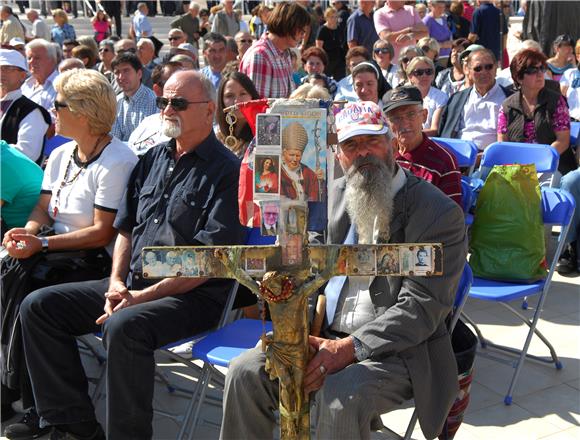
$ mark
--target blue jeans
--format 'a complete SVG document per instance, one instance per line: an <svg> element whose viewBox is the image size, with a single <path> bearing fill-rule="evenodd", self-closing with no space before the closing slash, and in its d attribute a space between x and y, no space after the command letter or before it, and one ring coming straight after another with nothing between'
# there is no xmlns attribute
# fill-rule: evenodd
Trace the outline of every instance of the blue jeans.
<svg viewBox="0 0 580 440"><path fill-rule="evenodd" d="M570 172L562 177L560 187L571 193L576 202L576 208L572 219L570 228L566 238L566 243L576 242L576 253L580 256L579 236L580 232L580 169Z"/></svg>

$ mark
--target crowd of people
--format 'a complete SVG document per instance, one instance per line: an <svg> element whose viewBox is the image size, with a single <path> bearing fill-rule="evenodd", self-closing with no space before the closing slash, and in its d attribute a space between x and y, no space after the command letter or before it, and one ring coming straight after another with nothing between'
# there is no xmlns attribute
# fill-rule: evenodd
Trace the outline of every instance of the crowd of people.
<svg viewBox="0 0 580 440"><path fill-rule="evenodd" d="M422 429L429 438L438 435L453 399L455 362L445 326L466 255L466 238L462 212L461 170L454 155L430 138L439 137L473 140L480 152L496 140L552 145L560 155L558 174L562 185L580 202L579 155L570 141L571 121L580 121L580 41L563 34L554 40L552 53L543 53L539 43L526 39L506 64L505 38L510 10L486 1L338 1L253 2L248 22L234 0L222 0L205 9L197 2L161 2L172 19L165 48L151 24L151 2L123 2L132 22L122 35L121 2L96 2L92 35L77 35L64 4L50 11L54 24L50 27L41 16L48 11L25 10L22 19L8 5L0 8L1 235L8 256L2 260L2 421L14 416L12 403L21 398L26 414L3 433L8 439L31 438L53 431L52 438L101 439L151 439L154 349L209 329L216 325L232 283L223 280L168 278L156 281L143 278L141 251L144 246L243 245L246 231L237 220L240 161L250 154L254 142L253 125L239 109L224 113L234 105L263 98L333 99L338 143L336 159L344 176L334 179L328 175L329 243L343 243L352 226L357 228L360 242L379 212L389 242L444 242L444 276L436 279L405 277L393 284L380 277L364 288L354 283L338 295L358 298L340 302L334 317L328 317L325 337L311 342L318 353L309 363L305 382L320 403L317 426L322 438L367 437L376 416L415 394ZM222 438L268 438L275 421L269 412L278 392L264 377L263 354L258 349L233 364L226 383ZM107 352L107 423L104 429L96 420L74 336L101 331ZM292 187L291 173L312 185L292 197L319 200L319 175L301 162L304 146L294 134L282 144L279 185L272 158L263 159L256 171L269 189ZM557 269L563 274L580 273L580 208L576 213ZM371 399L348 399L345 393L370 395ZM343 408L331 404L334 399L351 402ZM339 317L359 315L353 322Z"/></svg>

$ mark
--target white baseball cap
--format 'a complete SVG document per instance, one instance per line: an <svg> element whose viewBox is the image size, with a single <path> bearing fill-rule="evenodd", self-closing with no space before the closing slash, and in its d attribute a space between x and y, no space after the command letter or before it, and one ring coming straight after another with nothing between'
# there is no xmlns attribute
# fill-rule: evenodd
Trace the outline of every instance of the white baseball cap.
<svg viewBox="0 0 580 440"><path fill-rule="evenodd" d="M12 66L17 67L27 72L28 72L28 69L25 57L19 52L15 50L7 49L0 49L0 66Z"/></svg>
<svg viewBox="0 0 580 440"><path fill-rule="evenodd" d="M370 101L356 101L358 102L349 103L338 113L335 118L339 143L343 142L352 137L360 135L378 135L388 133L388 126L384 116L378 105Z"/></svg>

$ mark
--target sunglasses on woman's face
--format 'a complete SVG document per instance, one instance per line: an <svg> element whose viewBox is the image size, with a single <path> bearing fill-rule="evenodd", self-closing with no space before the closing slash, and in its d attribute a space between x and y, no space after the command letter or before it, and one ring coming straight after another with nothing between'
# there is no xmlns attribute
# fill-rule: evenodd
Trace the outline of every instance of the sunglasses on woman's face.
<svg viewBox="0 0 580 440"><path fill-rule="evenodd" d="M540 72L543 74L547 71L546 67L542 66L530 66L523 71L524 74L529 75L534 75Z"/></svg>
<svg viewBox="0 0 580 440"><path fill-rule="evenodd" d="M376 48L373 50L375 54L385 54L389 53L389 52L388 48Z"/></svg>
<svg viewBox="0 0 580 440"><path fill-rule="evenodd" d="M191 102L193 101L188 101L184 98L173 98L169 99L164 97L156 97L156 106L161 110L165 110L169 104L175 111L183 111L187 109L189 105L196 104L208 103L210 101L199 101Z"/></svg>
<svg viewBox="0 0 580 440"><path fill-rule="evenodd" d="M434 70L430 68L426 68L428 69L416 69L412 71L412 75L418 77L425 75L430 76L434 74Z"/></svg>
<svg viewBox="0 0 580 440"><path fill-rule="evenodd" d="M54 108L57 112L58 111L63 108L67 108L69 106L66 103L55 100L54 103Z"/></svg>
<svg viewBox="0 0 580 440"><path fill-rule="evenodd" d="M479 65L472 68L476 72L481 72L484 68L486 71L490 71L495 68L495 65L493 64L487 64L483 65Z"/></svg>

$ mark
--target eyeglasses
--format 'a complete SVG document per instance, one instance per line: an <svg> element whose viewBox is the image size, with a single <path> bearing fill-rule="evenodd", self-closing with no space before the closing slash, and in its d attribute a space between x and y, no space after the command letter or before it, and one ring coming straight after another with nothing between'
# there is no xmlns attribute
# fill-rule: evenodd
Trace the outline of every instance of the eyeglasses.
<svg viewBox="0 0 580 440"><path fill-rule="evenodd" d="M131 53L135 54L136 52L136 48L129 48L127 49L119 49L117 52L118 55L125 53Z"/></svg>
<svg viewBox="0 0 580 440"><path fill-rule="evenodd" d="M156 97L156 106L161 110L165 110L169 104L175 111L183 111L187 109L189 105L196 104L201 104L210 102L208 101L188 101L184 98L173 98L169 99L164 97Z"/></svg>
<svg viewBox="0 0 580 440"><path fill-rule="evenodd" d="M416 69L411 72L412 75L418 77L425 75L430 76L434 74L434 70L431 68L428 68L424 69Z"/></svg>
<svg viewBox="0 0 580 440"><path fill-rule="evenodd" d="M428 53L431 49L430 46L424 45L425 46L421 46L420 48L424 53Z"/></svg>
<svg viewBox="0 0 580 440"><path fill-rule="evenodd" d="M110 52L110 49L108 48L101 48L100 47L99 52Z"/></svg>
<svg viewBox="0 0 580 440"><path fill-rule="evenodd" d="M490 71L495 68L495 65L493 64L487 64L483 65L479 65L472 68L476 72L481 72L484 68L486 71Z"/></svg>
<svg viewBox="0 0 580 440"><path fill-rule="evenodd" d="M406 113L399 116L390 116L392 117L387 116L388 121L393 124L398 124L402 122L404 121L402 120L413 121L418 115L422 113L418 111L411 111Z"/></svg>
<svg viewBox="0 0 580 440"><path fill-rule="evenodd" d="M169 37L168 40L171 41L179 40L183 38L184 37L180 37L174 36L176 37Z"/></svg>
<svg viewBox="0 0 580 440"><path fill-rule="evenodd" d="M59 111L62 108L67 108L68 106L69 105L63 102L60 102L56 100L54 102L54 107L55 111Z"/></svg>
<svg viewBox="0 0 580 440"><path fill-rule="evenodd" d="M547 68L544 66L528 66L523 72L524 74L529 75L534 75L540 72L543 74L547 71Z"/></svg>
<svg viewBox="0 0 580 440"><path fill-rule="evenodd" d="M377 48L373 49L373 52L376 54L385 54L389 53L389 49L385 47L383 48Z"/></svg>

